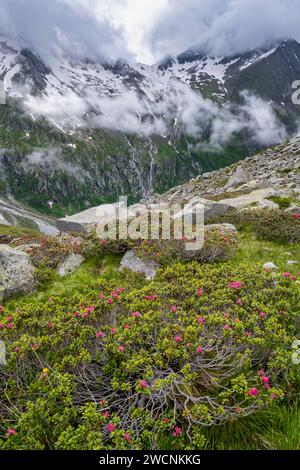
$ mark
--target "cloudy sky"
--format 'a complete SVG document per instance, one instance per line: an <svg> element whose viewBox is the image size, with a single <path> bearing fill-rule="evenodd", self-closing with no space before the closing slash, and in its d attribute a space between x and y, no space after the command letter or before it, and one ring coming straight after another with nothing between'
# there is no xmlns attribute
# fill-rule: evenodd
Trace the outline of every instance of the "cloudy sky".
<svg viewBox="0 0 300 470"><path fill-rule="evenodd" d="M217 55L236 53L259 45L268 40L281 37L291 37L300 40L300 9L299 0L79 0L0 0L0 22L2 34L13 36L21 35L25 39L33 43L40 53L46 56L55 50L64 51L74 55L87 56L94 59L123 57L148 63L153 63L168 55L175 55L194 45L198 45L210 53Z"/></svg>

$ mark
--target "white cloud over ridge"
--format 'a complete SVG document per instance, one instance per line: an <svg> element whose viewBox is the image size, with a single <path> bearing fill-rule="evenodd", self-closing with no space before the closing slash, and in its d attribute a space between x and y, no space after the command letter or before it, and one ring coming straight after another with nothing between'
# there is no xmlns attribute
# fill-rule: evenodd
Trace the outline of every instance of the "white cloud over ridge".
<svg viewBox="0 0 300 470"><path fill-rule="evenodd" d="M239 132L245 129L255 141L262 145L269 145L281 142L287 136L285 128L279 121L271 106L260 98L247 92L243 93L243 103L233 107L229 104L221 106L203 96L178 80L170 79L167 83L163 94L163 98L154 102L145 99L132 90L124 90L119 96L101 96L94 90L89 89L80 96L71 92L67 95L49 96L37 96L27 95L24 104L26 111L46 118L55 123L60 127L102 128L130 134L136 133L142 136L162 135L167 136L179 131L197 139L201 147L207 128L211 130L209 145L220 150L228 143L234 133Z"/></svg>

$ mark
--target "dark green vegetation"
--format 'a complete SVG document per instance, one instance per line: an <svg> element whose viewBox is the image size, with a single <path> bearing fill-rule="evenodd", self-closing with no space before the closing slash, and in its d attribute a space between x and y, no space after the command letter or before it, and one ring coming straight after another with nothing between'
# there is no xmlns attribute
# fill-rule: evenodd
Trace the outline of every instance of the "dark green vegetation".
<svg viewBox="0 0 300 470"><path fill-rule="evenodd" d="M0 194L5 195L11 194L18 200L39 212L59 217L107 202L114 202L120 195L128 195L130 203L136 202L145 196L154 192L162 193L170 188L187 181L203 171L209 171L229 165L255 152L258 147L249 143L244 135L236 135L230 143L221 151L202 151L191 138L188 142L184 136L169 143L169 138L158 137L144 138L133 135L129 136L116 132L97 129L73 133L66 133L51 125L45 120L34 121L21 110L17 103L10 101L6 106L0 106L0 162L1 166L0 185ZM55 204L51 210L48 205L49 200Z"/></svg>
<svg viewBox="0 0 300 470"><path fill-rule="evenodd" d="M289 238L291 230L284 241L281 231L271 237L267 230L258 232L256 222L246 213L240 227L237 250L231 261L210 263L189 262L182 260L168 261L152 283L130 272L120 273L117 269L121 255L113 245L86 240L81 248L88 259L75 274L62 280L52 276L36 293L6 302L0 315L1 337L8 349L7 366L1 368L0 429L0 448L5 449L138 449L300 449L299 426L299 366L292 363L292 343L299 335L299 265L287 266L287 260L292 259L300 263L299 219L289 219L293 235L293 244ZM48 240L44 261L51 272L54 255L49 256L50 248L58 253L56 242ZM268 211L257 215L271 231L274 227ZM270 260L280 268L274 272L265 272L261 265ZM276 221L284 214L279 211L273 214Z"/></svg>

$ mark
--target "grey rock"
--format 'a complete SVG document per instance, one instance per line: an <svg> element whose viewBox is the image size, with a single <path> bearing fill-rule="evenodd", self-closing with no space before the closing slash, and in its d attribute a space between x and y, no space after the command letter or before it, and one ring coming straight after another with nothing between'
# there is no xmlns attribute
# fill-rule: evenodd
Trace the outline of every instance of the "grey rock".
<svg viewBox="0 0 300 470"><path fill-rule="evenodd" d="M204 208L204 215L205 219L216 216L220 216L225 214L234 208L229 204L224 201L222 203L213 201L206 199L197 197L192 199L189 203L185 205L183 209L178 212L174 215L174 219L177 219L183 217L184 215L186 223L192 223L193 214L196 216L201 216Z"/></svg>
<svg viewBox="0 0 300 470"><path fill-rule="evenodd" d="M248 180L248 176L242 166L239 166L230 177L227 184L226 183L225 189L232 188L239 186L242 184L246 183Z"/></svg>
<svg viewBox="0 0 300 470"><path fill-rule="evenodd" d="M0 365L6 365L6 346L4 342L2 341L0 341Z"/></svg>
<svg viewBox="0 0 300 470"><path fill-rule="evenodd" d="M228 223L225 223L221 224L215 224L207 225L205 226L205 230L210 230L219 229L230 232L237 233L237 228L233 225Z"/></svg>
<svg viewBox="0 0 300 470"><path fill-rule="evenodd" d="M36 284L35 276L34 275L35 269L31 262L28 254L5 245L0 245L0 297L5 299L13 295L23 293L27 293L33 290Z"/></svg>
<svg viewBox="0 0 300 470"><path fill-rule="evenodd" d="M57 266L57 271L61 276L65 276L74 273L81 264L83 263L84 259L81 255L72 253L64 260Z"/></svg>
<svg viewBox="0 0 300 470"><path fill-rule="evenodd" d="M247 194L238 196L234 198L226 199L220 201L220 203L227 204L233 207L238 210L241 210L247 208L256 204L257 207L269 207L278 208L278 205L267 198L277 195L276 191L272 188L266 188L264 189L259 189L251 192Z"/></svg>
<svg viewBox="0 0 300 470"><path fill-rule="evenodd" d="M279 268L272 262L268 262L264 264L263 267L265 269L275 270Z"/></svg>
<svg viewBox="0 0 300 470"><path fill-rule="evenodd" d="M127 269L133 272L139 273L145 275L146 279L152 280L155 276L160 265L151 260L143 260L137 256L133 250L129 250L124 256L121 261L119 270Z"/></svg>
<svg viewBox="0 0 300 470"><path fill-rule="evenodd" d="M89 233L92 229L96 228L99 223L105 220L107 222L111 219L116 217L116 212L123 204L116 203L114 204L105 204L98 206L93 207L84 211L58 220L57 222L57 226L60 231L70 233Z"/></svg>

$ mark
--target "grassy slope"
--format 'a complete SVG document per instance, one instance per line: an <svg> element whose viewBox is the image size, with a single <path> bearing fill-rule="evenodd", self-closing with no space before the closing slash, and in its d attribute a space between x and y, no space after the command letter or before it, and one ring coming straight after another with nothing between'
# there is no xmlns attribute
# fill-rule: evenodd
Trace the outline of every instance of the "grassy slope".
<svg viewBox="0 0 300 470"><path fill-rule="evenodd" d="M206 429L207 449L224 449L228 450L239 449L272 449L285 450L300 449L300 396L297 402L281 405L238 421L221 427ZM22 304L46 300L50 297L58 295L70 296L79 291L83 292L98 278L113 279L137 285L145 283L140 277L130 273L120 274L117 270L120 259L119 255L110 255L103 258L93 258L87 261L78 269L76 273L63 279L58 276L52 281L35 293L22 298L9 301L5 306L12 311ZM282 271L288 271L298 275L300 271L300 244L290 245L279 244L258 240L250 231L239 233L239 239L238 250L234 259L236 264L246 261L264 263L270 261L274 262ZM287 259L298 261L299 265L287 266ZM162 448L168 449L168 442L161 441ZM0 235L4 229L0 227Z"/></svg>

